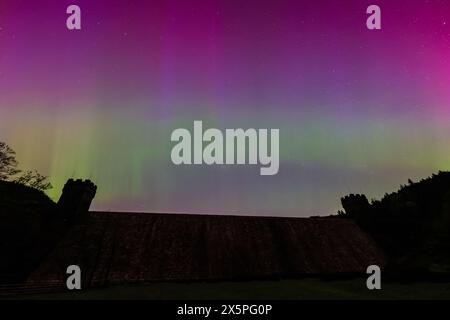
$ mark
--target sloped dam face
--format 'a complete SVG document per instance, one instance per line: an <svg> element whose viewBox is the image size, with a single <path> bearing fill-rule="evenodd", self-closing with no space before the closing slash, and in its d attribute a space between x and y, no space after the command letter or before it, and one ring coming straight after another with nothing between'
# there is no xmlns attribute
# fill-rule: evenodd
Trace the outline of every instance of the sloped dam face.
<svg viewBox="0 0 450 320"><path fill-rule="evenodd" d="M364 273L370 264L385 265L383 253L369 236L350 220L339 218L284 218L190 215L131 213L113 213L91 212L84 221L72 227L64 238L28 279L29 283L49 282L54 283L65 283L67 265L77 265L81 267L84 287L93 287L105 284L118 284L142 282L175 280L179 281L251 279L270 277L292 277L325 274Z"/></svg>

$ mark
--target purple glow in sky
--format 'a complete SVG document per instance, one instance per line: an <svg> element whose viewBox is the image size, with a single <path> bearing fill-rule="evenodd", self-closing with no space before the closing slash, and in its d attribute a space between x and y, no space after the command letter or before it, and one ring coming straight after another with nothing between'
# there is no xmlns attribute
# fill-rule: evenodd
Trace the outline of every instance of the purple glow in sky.
<svg viewBox="0 0 450 320"><path fill-rule="evenodd" d="M90 178L100 186L93 206L99 210L143 211L303 216L335 213L339 207L339 197L351 192L377 197L395 189L409 178L416 179L450 167L450 2L437 0L317 1L286 0L276 1L199 0L135 1L115 0L37 1L1 0L0 5L0 138L14 147L22 168L35 168L48 175L54 186L49 194L56 200L66 179L72 176ZM202 120L206 126L220 128L280 128L280 172L275 176L260 177L254 166L193 167L175 166L170 162L170 132L179 127L192 128L193 120ZM82 11L82 30L69 32L66 27L66 8L71 4L78 4ZM382 9L382 30L366 29L366 7L375 3Z"/></svg>

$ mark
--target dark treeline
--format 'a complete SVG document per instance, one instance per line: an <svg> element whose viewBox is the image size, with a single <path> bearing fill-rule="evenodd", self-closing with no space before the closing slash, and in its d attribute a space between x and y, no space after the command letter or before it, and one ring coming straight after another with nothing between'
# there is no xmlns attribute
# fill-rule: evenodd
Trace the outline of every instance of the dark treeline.
<svg viewBox="0 0 450 320"><path fill-rule="evenodd" d="M388 257L391 270L400 271L446 273L450 273L450 172L440 172L418 182L408 181L408 185L404 185L396 192L385 195L382 199L369 202L365 195L350 195L341 199L342 205L345 211L338 214L353 219L374 238L384 250Z"/></svg>

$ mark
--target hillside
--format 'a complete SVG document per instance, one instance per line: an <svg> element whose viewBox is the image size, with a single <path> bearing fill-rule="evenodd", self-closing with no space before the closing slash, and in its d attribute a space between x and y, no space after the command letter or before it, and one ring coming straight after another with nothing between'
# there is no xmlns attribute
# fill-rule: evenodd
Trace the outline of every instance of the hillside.
<svg viewBox="0 0 450 320"><path fill-rule="evenodd" d="M55 226L56 204L52 201L42 192L32 188L12 182L0 181L0 259L2 262L0 265L0 282L4 282L15 281L22 278L32 270L37 265L44 254L51 249L54 236L57 232Z"/></svg>

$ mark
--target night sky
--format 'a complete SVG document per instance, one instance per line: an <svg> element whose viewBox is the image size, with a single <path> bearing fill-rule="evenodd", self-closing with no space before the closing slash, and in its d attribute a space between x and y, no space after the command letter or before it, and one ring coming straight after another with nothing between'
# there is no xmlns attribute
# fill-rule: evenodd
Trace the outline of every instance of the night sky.
<svg viewBox="0 0 450 320"><path fill-rule="evenodd" d="M65 181L71 177L91 178L99 187L93 206L96 210L157 212L175 212L294 216L334 214L340 207L339 198L349 193L366 193L370 199L395 190L409 178L416 180L439 170L450 170L450 1L440 0L312 1L290 0L270 1L243 0L187 1L42 0L36 1L0 0L0 138L16 150L21 169L35 169L49 176L54 188L47 193L56 200ZM170 159L170 133L177 128L192 128L193 120L202 120L206 127L225 128L280 128L280 172L274 176L259 176L259 166L174 166ZM82 12L82 31L69 31L66 27L66 7L71 4L80 5ZM382 31L366 29L366 7L371 4L380 5L382 14Z"/></svg>

